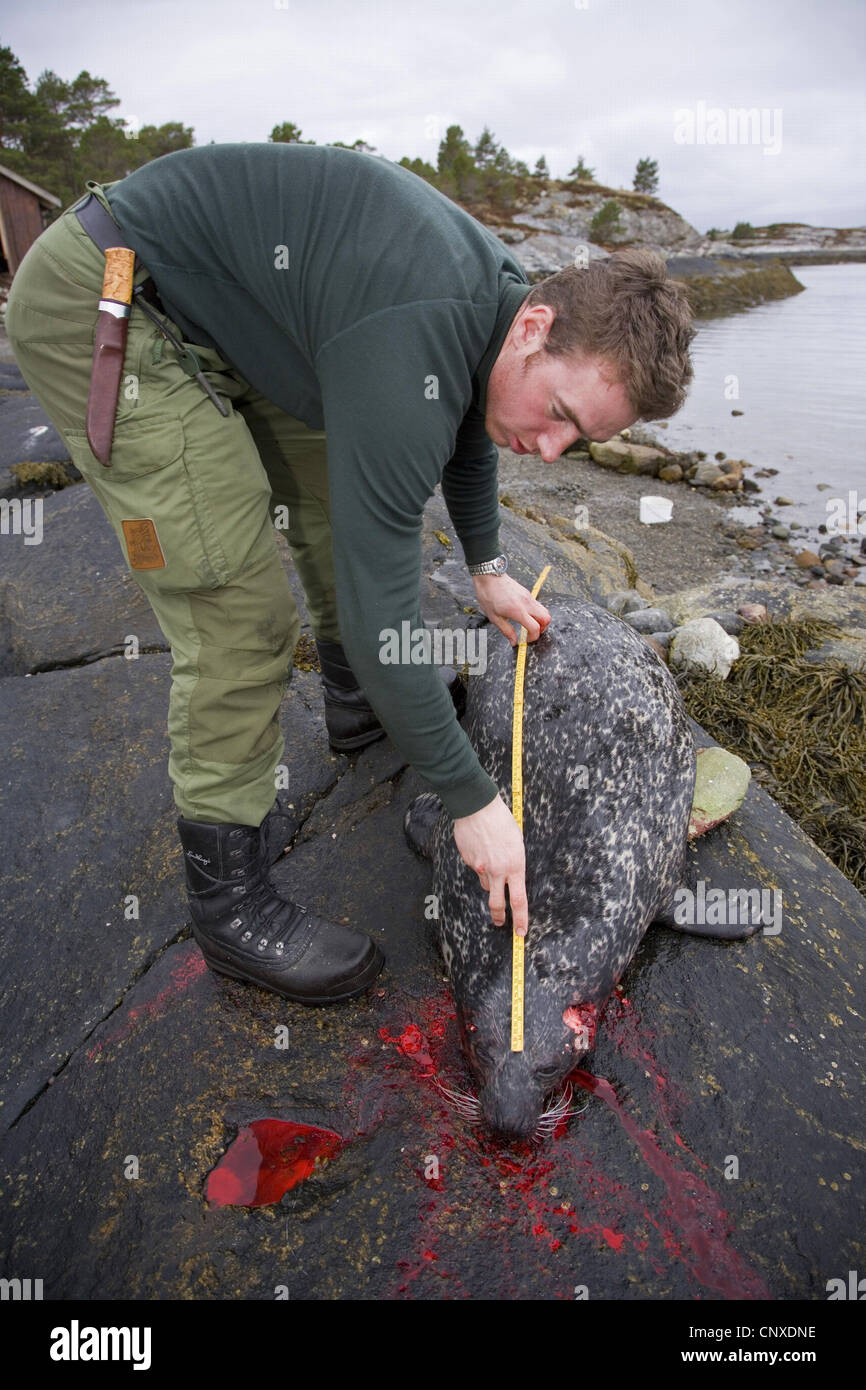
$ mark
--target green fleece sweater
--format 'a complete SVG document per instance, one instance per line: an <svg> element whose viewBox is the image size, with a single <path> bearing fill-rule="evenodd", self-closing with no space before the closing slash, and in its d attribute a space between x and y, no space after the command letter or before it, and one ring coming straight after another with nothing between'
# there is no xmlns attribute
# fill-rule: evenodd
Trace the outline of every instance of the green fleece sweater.
<svg viewBox="0 0 866 1390"><path fill-rule="evenodd" d="M488 374L530 286L522 266L493 234L413 173L384 159L334 147L246 143L196 147L159 158L108 188L107 196L118 223L153 278L166 309L190 341L216 348L250 384L291 415L327 435L328 476L340 633L351 667L394 744L457 818L480 810L498 793L456 719L450 698L433 665L381 663L382 630L423 627L419 601L422 513L438 482L468 563L489 560L499 551L497 453L483 426Z"/></svg>

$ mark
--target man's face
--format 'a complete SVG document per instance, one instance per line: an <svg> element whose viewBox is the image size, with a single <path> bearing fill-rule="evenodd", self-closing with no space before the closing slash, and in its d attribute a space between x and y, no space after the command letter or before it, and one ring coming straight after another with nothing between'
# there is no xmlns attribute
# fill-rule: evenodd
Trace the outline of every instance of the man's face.
<svg viewBox="0 0 866 1390"><path fill-rule="evenodd" d="M494 443L518 453L539 454L546 463L556 460L580 435L603 442L638 420L622 386L613 380L612 369L600 358L592 356L552 357L542 351L555 312L547 305L533 305L516 316L489 376L485 408L485 429Z"/></svg>

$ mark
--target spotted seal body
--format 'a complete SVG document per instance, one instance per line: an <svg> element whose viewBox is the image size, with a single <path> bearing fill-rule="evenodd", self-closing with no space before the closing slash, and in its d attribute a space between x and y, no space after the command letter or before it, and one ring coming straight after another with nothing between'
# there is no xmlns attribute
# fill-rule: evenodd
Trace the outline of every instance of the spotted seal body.
<svg viewBox="0 0 866 1390"><path fill-rule="evenodd" d="M481 1116L498 1133L526 1138L536 1133L548 1097L592 1046L595 1013L624 973L651 922L666 909L682 876L696 771L696 750L683 700L663 661L626 622L593 604L566 596L544 596L553 621L527 650L523 745L523 791L529 931L525 941L525 1042L522 1054L510 1051L511 981L511 917L503 928L490 923L488 896L456 850L452 822L436 797L418 797L407 814L407 835L432 858L440 944L453 989L463 1044L476 1080ZM480 759L510 807L515 650L496 628L488 628L487 671L470 678L465 728Z"/></svg>

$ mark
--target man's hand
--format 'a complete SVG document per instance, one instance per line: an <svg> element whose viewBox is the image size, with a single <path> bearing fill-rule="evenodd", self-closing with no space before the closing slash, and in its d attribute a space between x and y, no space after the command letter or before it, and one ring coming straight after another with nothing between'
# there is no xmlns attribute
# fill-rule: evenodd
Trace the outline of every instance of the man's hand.
<svg viewBox="0 0 866 1390"><path fill-rule="evenodd" d="M479 605L489 620L498 627L515 647L518 642L518 636L508 619L512 620L526 627L528 642L534 642L544 630L552 618L549 612L525 587L506 574L500 575L477 575L472 577Z"/></svg>
<svg viewBox="0 0 866 1390"><path fill-rule="evenodd" d="M505 886L507 882L514 928L520 936L525 936L528 928L528 910L525 883L525 853L522 833L513 816L498 794L495 800L474 814L456 819L454 823L454 839L459 852L465 863L477 873L483 890L489 893L489 907L493 923L499 927L505 923Z"/></svg>

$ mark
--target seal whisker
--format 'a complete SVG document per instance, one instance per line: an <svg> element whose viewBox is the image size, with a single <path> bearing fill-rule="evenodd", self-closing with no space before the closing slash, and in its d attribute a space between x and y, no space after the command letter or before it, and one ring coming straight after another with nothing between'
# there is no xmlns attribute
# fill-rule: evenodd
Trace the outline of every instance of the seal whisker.
<svg viewBox="0 0 866 1390"><path fill-rule="evenodd" d="M443 1097L462 1115L472 1121L477 1121L480 1117L480 1106L477 1098L468 1093L456 1091L444 1085L437 1077L436 1084Z"/></svg>

